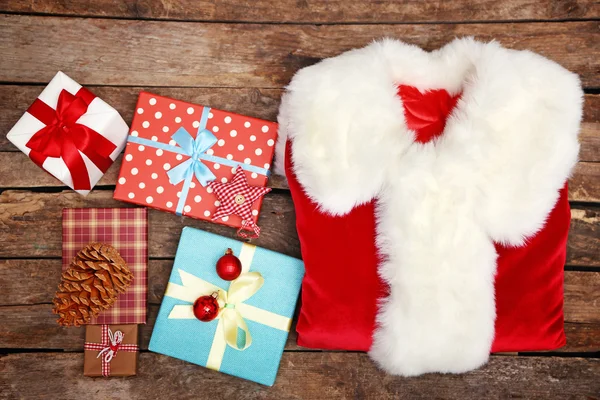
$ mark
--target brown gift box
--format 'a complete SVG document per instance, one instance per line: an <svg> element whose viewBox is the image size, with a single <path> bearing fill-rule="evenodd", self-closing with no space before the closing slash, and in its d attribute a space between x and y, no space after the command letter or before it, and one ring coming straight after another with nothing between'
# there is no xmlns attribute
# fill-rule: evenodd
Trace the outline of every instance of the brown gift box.
<svg viewBox="0 0 600 400"><path fill-rule="evenodd" d="M93 377L102 376L129 376L136 375L138 352L138 324L129 324L127 325L86 325L86 332L84 358L84 375ZM110 350L110 335L107 334L109 329L114 338L119 330L123 335L122 341L118 347L110 362L103 361ZM109 348L98 358L99 353L105 348ZM103 341L103 329L105 329L105 340ZM103 373L103 362L105 368Z"/></svg>

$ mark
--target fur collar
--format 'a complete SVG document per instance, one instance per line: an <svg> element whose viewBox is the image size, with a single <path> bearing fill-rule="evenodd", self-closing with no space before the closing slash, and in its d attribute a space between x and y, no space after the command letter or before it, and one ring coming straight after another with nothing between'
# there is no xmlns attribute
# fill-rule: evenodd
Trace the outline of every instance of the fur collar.
<svg viewBox="0 0 600 400"><path fill-rule="evenodd" d="M295 174L309 196L327 214L344 215L357 205L377 199L378 226L377 245L384 259L378 271L390 286L390 296L382 301L371 356L388 372L407 375L436 371L459 372L478 367L487 360L494 333L495 305L494 300L495 242L520 245L542 227L576 161L579 148L577 137L581 116L583 95L578 78L557 64L534 53L505 49L495 42L483 43L464 37L430 53L396 40L383 40L307 67L296 74L283 97L279 116L280 132L276 152L276 170L282 173L285 142L290 140ZM411 85L421 90L445 89L451 93L464 93L448 120L443 135L428 144L414 143L414 133L406 127L401 99L397 95L397 84Z"/></svg>

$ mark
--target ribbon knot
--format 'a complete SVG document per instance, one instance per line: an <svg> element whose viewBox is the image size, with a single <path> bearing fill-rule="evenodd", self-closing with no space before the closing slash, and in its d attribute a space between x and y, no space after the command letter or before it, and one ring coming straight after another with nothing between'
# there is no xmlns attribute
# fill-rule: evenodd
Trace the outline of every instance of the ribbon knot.
<svg viewBox="0 0 600 400"><path fill-rule="evenodd" d="M113 357L115 357L118 350L124 338L124 334L120 331L112 332L108 327L108 333L109 341L108 346L104 347L99 353L97 357L98 358L104 355L104 361L109 364Z"/></svg>
<svg viewBox="0 0 600 400"><path fill-rule="evenodd" d="M259 272L249 272L241 274L236 280L232 281L227 292L222 289L218 291L219 296L218 300L220 304L224 304L221 312L219 316L223 322L223 326L224 334L227 345L238 350L244 350L250 346L252 342L252 338L249 330L241 312L236 306L237 305L244 302L258 292L264 283L264 279ZM241 345L238 344L238 334L240 329L245 333L241 341Z"/></svg>
<svg viewBox="0 0 600 400"><path fill-rule="evenodd" d="M91 190L91 185L87 168L81 153L85 154L102 172L106 172L112 163L110 156L117 146L97 132L87 126L77 122L87 111L89 103L83 98L94 99L93 94L82 89L75 96L63 89L59 95L56 110L52 108L42 101L38 99L29 107L28 112L46 125L34 134L25 145L32 150L29 155L32 160L41 167L47 157L62 158L70 172L75 190Z"/></svg>
<svg viewBox="0 0 600 400"><path fill-rule="evenodd" d="M119 330L115 331L114 334L108 325L102 325L101 330L101 343L97 343L85 342L84 347L85 350L98 351L98 354L96 358L101 358L102 363L101 366L103 376L110 376L110 364L113 358L116 357L118 351L133 352L138 352L138 346L134 344L123 344L124 336L125 336L123 332Z"/></svg>
<svg viewBox="0 0 600 400"><path fill-rule="evenodd" d="M211 181L217 178L212 172L200 159L200 155L204 153L216 143L217 139L211 132L206 129L199 129L195 139L184 128L180 128L172 135L172 139L182 148L184 154L189 156L189 159L174 167L167 172L171 184L176 184L189 179L194 175L203 187Z"/></svg>
<svg viewBox="0 0 600 400"><path fill-rule="evenodd" d="M118 350L120 346L120 343L115 344L111 343L109 347L110 347L110 350L116 353Z"/></svg>

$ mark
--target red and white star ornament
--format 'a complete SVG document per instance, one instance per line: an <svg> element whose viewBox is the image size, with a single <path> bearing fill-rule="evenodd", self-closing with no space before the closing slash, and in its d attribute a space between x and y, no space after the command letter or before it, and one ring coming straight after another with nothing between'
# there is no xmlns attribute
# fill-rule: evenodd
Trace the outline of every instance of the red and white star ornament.
<svg viewBox="0 0 600 400"><path fill-rule="evenodd" d="M260 228L253 222L251 206L257 199L271 191L270 188L254 186L248 185L244 171L238 164L235 174L229 183L222 183L214 181L210 182L207 186L213 189L220 203L213 217L213 221L230 215L236 215L242 218L242 226L238 231L238 235L245 238L257 238L260 233ZM247 231L254 232L252 236L242 231Z"/></svg>

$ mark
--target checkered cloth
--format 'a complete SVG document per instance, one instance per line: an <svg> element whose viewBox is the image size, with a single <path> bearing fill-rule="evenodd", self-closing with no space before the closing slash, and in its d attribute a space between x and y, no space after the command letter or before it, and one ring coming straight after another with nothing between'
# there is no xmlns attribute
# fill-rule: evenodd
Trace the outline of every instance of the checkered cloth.
<svg viewBox="0 0 600 400"><path fill-rule="evenodd" d="M213 221L231 215L236 215L242 218L242 226L238 231L238 235L245 238L257 238L260 233L260 229L253 221L251 208L253 204L259 197L263 196L271 190L270 188L251 186L247 183L244 170L238 164L235 174L229 183L222 183L213 181L208 184L209 188L213 189L216 195L219 199L219 205L213 217ZM249 235L243 232L244 230L254 232L254 235Z"/></svg>
<svg viewBox="0 0 600 400"><path fill-rule="evenodd" d="M112 360L116 356L119 351L132 352L137 352L139 349L137 345L133 344L123 344L124 335L123 332L118 330L113 333L108 325L102 325L101 339L101 343L95 343L85 342L84 346L84 350L93 351L97 351L99 352L97 357L101 357L102 367L102 376L110 376L110 364Z"/></svg>
<svg viewBox="0 0 600 400"><path fill-rule="evenodd" d="M104 311L96 318L91 320L90 324L146 324L147 294L147 268L148 260L147 237L147 210L143 208L89 208L85 209L63 209L63 271L67 269L76 253L91 242L99 242L109 244L116 248L127 263L134 276L132 284L125 292L119 296L117 302L110 308Z"/></svg>

